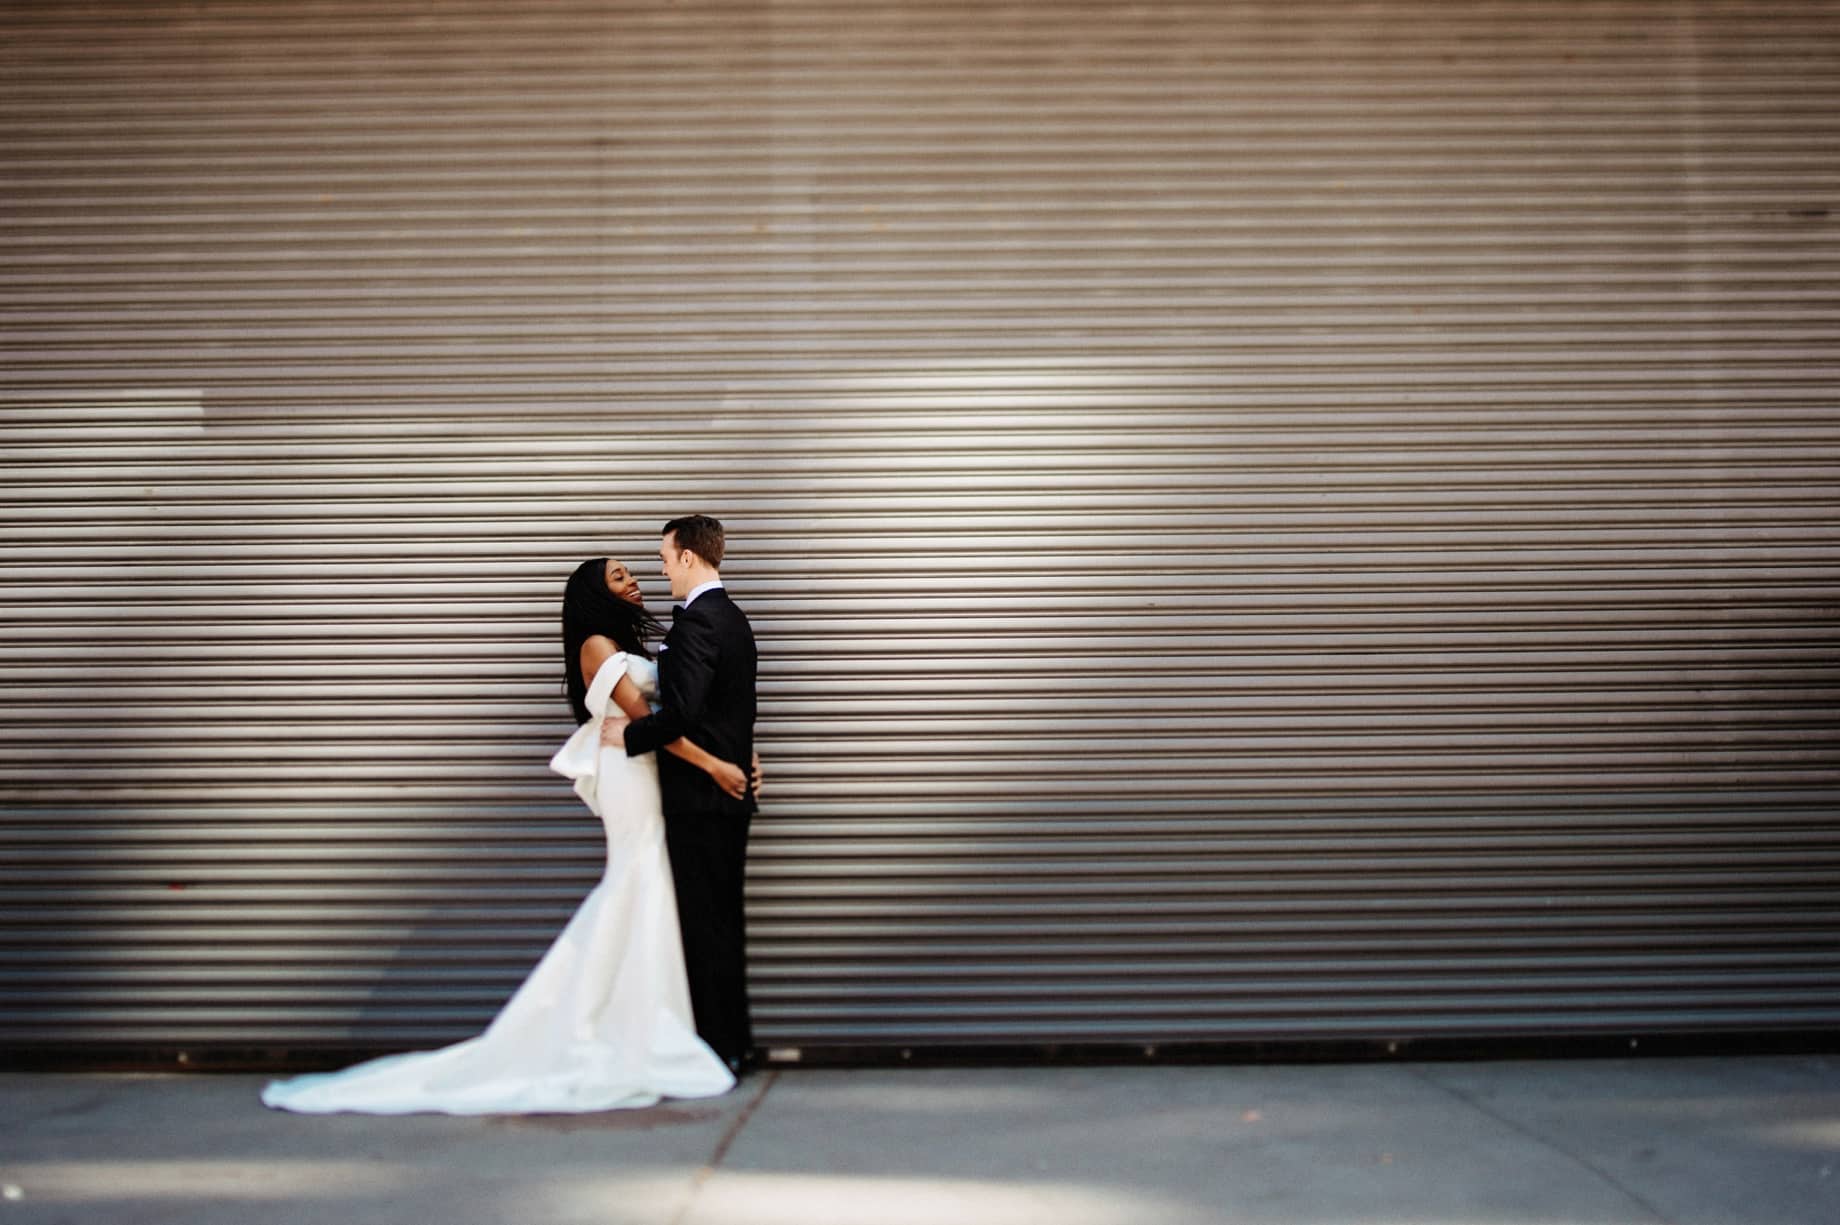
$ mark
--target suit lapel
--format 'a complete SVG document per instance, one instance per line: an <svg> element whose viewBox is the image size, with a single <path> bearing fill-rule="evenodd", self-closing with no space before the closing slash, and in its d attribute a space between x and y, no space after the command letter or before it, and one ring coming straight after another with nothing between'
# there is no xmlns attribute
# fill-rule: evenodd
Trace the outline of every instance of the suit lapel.
<svg viewBox="0 0 1840 1225"><path fill-rule="evenodd" d="M661 675L669 665L673 641L677 636L684 612L680 607L673 615L670 629L668 630L657 654L656 663Z"/></svg>

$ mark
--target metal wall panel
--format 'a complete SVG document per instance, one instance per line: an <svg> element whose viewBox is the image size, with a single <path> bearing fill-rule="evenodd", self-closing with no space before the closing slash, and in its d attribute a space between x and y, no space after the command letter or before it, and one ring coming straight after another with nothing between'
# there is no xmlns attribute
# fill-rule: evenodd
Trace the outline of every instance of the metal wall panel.
<svg viewBox="0 0 1840 1225"><path fill-rule="evenodd" d="M728 579L760 631L770 799L756 828L749 893L758 1033L779 1048L1808 1030L1840 1022L1840 241L1840 10L1827 3L646 4L205 0L191 4L9 4L0 41L0 803L0 1045L272 1050L425 1044L471 1034L506 996L596 877L598 830L543 763L567 730L554 617L573 561L612 550L652 578L656 525L684 508L721 513L734 536Z"/></svg>

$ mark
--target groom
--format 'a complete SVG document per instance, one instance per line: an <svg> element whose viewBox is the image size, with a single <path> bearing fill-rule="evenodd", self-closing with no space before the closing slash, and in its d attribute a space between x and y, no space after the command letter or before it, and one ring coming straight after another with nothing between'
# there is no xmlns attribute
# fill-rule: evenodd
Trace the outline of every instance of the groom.
<svg viewBox="0 0 1840 1225"><path fill-rule="evenodd" d="M622 740L628 756L654 751L682 736L746 772L752 759L757 651L748 619L726 594L718 571L725 549L722 523L704 514L673 519L664 526L660 554L673 599L679 601L658 659L660 710L605 733L610 742ZM667 847L674 878L691 1001L698 1033L738 1075L753 1056L745 975L743 889L748 830L755 803L751 787L739 800L721 789L710 774L668 753L657 753Z"/></svg>

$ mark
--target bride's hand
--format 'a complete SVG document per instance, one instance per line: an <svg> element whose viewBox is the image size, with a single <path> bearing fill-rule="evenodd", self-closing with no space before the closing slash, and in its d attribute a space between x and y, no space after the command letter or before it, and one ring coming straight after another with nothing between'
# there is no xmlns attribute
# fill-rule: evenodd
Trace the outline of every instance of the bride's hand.
<svg viewBox="0 0 1840 1225"><path fill-rule="evenodd" d="M745 799L746 791L747 777L739 767L725 761L718 760L708 770L720 788L734 799Z"/></svg>

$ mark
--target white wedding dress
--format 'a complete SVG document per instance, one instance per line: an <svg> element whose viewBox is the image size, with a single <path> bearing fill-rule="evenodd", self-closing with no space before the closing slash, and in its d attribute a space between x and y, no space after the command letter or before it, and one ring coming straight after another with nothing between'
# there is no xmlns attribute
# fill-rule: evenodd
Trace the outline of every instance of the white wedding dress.
<svg viewBox="0 0 1840 1225"><path fill-rule="evenodd" d="M576 791L604 823L608 853L605 874L531 973L481 1035L443 1049L387 1056L337 1072L299 1076L269 1084L261 1096L267 1106L298 1112L392 1114L436 1112L460 1115L583 1112L649 1106L663 1097L715 1097L734 1087L734 1076L694 1031L669 860L665 849L656 758L600 748L601 720L620 675L630 675L650 701L656 694L656 665L619 652L599 668L585 700L593 716L552 758L551 767L574 780Z"/></svg>

